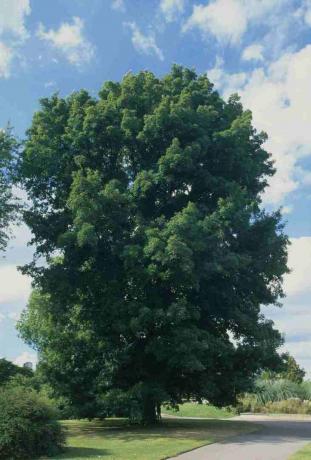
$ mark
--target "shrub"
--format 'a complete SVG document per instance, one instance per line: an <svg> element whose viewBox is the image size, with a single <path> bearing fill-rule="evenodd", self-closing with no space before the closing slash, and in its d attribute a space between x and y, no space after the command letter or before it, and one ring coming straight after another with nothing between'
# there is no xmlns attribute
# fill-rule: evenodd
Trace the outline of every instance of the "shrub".
<svg viewBox="0 0 311 460"><path fill-rule="evenodd" d="M301 385L302 388L304 393L304 399L307 400L311 401L311 381L304 381Z"/></svg>
<svg viewBox="0 0 311 460"><path fill-rule="evenodd" d="M273 402L286 400L290 398L294 398L305 399L305 392L303 388L300 384L284 379L278 379L274 380L258 380L255 385L254 393L258 404L264 405L269 402Z"/></svg>
<svg viewBox="0 0 311 460"><path fill-rule="evenodd" d="M292 398L287 400L267 403L265 407L263 408L265 413L274 413L295 414L311 414L311 401L303 401L296 398Z"/></svg>
<svg viewBox="0 0 311 460"><path fill-rule="evenodd" d="M0 459L18 460L34 459L43 455L47 456L56 454L62 447L64 440L64 436L61 428L58 422L56 421L54 412L48 401L41 396L35 391L28 388L15 386L11 387L6 386L0 392Z"/></svg>

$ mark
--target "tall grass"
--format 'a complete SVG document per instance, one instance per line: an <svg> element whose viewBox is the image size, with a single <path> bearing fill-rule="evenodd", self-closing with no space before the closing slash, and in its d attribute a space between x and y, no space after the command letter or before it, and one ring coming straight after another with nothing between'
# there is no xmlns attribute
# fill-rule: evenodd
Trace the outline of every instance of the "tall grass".
<svg viewBox="0 0 311 460"><path fill-rule="evenodd" d="M256 383L254 392L257 403L264 405L270 402L276 402L286 400L292 398L299 398L300 400L311 399L311 384L303 386L303 385L288 380L282 379L275 380L258 380Z"/></svg>

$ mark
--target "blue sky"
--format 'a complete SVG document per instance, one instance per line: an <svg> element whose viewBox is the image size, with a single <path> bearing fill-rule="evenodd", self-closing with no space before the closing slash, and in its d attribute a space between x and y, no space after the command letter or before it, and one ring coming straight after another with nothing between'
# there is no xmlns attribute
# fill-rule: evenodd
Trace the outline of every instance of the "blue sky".
<svg viewBox="0 0 311 460"><path fill-rule="evenodd" d="M287 230L292 242L289 252L289 265L293 272L285 278L284 284L287 295L282 309L266 306L263 312L274 320L287 339L285 347L311 375L311 186L311 0L52 0L0 0L0 128L11 122L16 134L22 139L38 105L38 99L58 91L64 96L83 87L96 94L105 80L120 80L126 72L148 69L161 76L175 63L195 68L199 73L206 73L225 98L233 92L239 92L244 105L252 110L255 127L267 131L269 138L266 147L273 154L277 172L263 198L265 206L269 209L282 207ZM35 359L33 352L16 336L15 323L26 303L30 290L30 280L19 273L15 267L31 260L32 250L25 245L29 239L29 232L24 226L12 229L15 236L10 243L6 256L0 262L0 354L21 364L25 361Z"/></svg>

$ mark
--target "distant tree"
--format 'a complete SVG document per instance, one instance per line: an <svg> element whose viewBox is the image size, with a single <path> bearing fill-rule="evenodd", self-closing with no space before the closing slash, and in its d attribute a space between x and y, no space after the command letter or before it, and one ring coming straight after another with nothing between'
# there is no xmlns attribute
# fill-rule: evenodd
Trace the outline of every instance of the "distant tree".
<svg viewBox="0 0 311 460"><path fill-rule="evenodd" d="M1 359L0 360L0 386L9 382L13 377L20 376L24 376L31 377L33 374L32 370L22 367L18 366L7 360L3 358Z"/></svg>
<svg viewBox="0 0 311 460"><path fill-rule="evenodd" d="M243 110L237 95L224 102L206 76L197 76L194 71L173 65L172 72L160 80L149 72L126 75L121 83L105 82L96 100L83 90L63 99L56 95L41 100L41 108L35 115L27 137L18 175L32 204L24 216L34 236L35 260L23 269L33 277L36 288L19 325L21 336L40 351L40 365L54 384L77 406L94 416L99 395L111 390L122 391L138 401L144 421L155 421L161 401L179 402L183 397L205 398L216 404L229 404L235 400L236 394L247 389L255 373L278 362L277 349L282 342L280 334L260 311L261 305L275 304L282 295L282 277L287 271L287 241L279 213L267 213L261 207L261 195L274 171L270 155L261 147L267 136L253 129L251 113ZM48 264L40 264L43 255Z"/></svg>
<svg viewBox="0 0 311 460"><path fill-rule="evenodd" d="M288 353L284 353L282 356L282 363L281 367L282 371L279 373L280 377L294 382L297 383L302 383L303 380L306 374L305 370L301 368L294 358L293 356L292 356Z"/></svg>
<svg viewBox="0 0 311 460"><path fill-rule="evenodd" d="M9 127L7 130L0 130L0 251L2 251L6 248L9 237L8 228L10 223L17 217L18 203L16 199L13 195L12 188L13 183L12 178L13 164L17 157L18 144L12 135Z"/></svg>
<svg viewBox="0 0 311 460"><path fill-rule="evenodd" d="M299 365L294 358L288 353L284 353L279 357L281 358L278 364L275 368L271 369L265 369L261 374L258 381L267 381L278 380L283 379L291 381L295 383L302 383L306 373Z"/></svg>

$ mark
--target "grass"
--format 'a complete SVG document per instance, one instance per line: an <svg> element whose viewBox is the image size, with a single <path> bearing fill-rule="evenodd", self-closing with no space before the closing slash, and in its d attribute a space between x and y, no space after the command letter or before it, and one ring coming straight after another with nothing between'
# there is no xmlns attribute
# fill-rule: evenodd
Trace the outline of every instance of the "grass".
<svg viewBox="0 0 311 460"><path fill-rule="evenodd" d="M298 451L297 453L290 457L290 460L310 460L311 458L311 444L308 444L306 447Z"/></svg>
<svg viewBox="0 0 311 460"><path fill-rule="evenodd" d="M254 431L253 425L243 422L216 420L180 420L167 419L155 427L142 427L128 425L125 420L117 419L109 419L105 421L66 421L62 423L67 431L67 446L62 454L53 459L63 459L80 460L91 459L114 460L159 460L217 441L242 433Z"/></svg>
<svg viewBox="0 0 311 460"><path fill-rule="evenodd" d="M163 415L167 414L168 415L172 415L180 417L188 417L211 418L215 419L224 418L228 418L237 415L227 410L218 408L214 406L205 404L189 403L185 403L180 405L178 411L172 409L168 409L163 407L162 411Z"/></svg>

